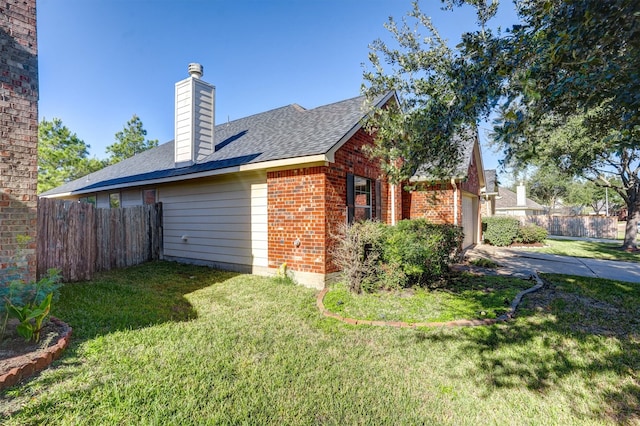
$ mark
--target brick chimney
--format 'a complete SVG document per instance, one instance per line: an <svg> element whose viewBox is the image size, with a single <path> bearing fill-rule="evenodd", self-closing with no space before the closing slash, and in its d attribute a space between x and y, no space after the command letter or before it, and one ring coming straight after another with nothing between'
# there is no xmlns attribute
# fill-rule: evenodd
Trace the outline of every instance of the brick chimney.
<svg viewBox="0 0 640 426"><path fill-rule="evenodd" d="M175 83L175 167L183 167L192 165L201 161L214 152L215 102L215 87L201 79L203 72L203 66L197 63L190 63L188 67L190 77Z"/></svg>

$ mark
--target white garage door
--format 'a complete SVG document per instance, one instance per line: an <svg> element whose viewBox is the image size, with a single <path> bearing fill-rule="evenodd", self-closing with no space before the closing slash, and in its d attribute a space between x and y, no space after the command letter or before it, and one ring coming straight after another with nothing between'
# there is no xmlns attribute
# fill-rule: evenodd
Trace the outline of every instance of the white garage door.
<svg viewBox="0 0 640 426"><path fill-rule="evenodd" d="M463 194L462 199L462 224L464 233L463 248L465 248L475 243L476 239L477 225L477 212L474 206L478 202L474 197Z"/></svg>

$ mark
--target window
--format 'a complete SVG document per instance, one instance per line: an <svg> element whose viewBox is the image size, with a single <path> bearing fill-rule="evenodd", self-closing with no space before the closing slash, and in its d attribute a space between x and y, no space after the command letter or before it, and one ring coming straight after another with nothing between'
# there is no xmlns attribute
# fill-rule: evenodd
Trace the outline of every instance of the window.
<svg viewBox="0 0 640 426"><path fill-rule="evenodd" d="M355 201L354 220L359 221L371 219L371 180L361 177L355 176L354 181Z"/></svg>
<svg viewBox="0 0 640 426"><path fill-rule="evenodd" d="M109 198L110 208L119 208L120 206L120 193L111 193L110 195L109 193Z"/></svg>
<svg viewBox="0 0 640 426"><path fill-rule="evenodd" d="M154 189L149 189L147 190L143 190L143 204L155 204L156 202L156 190Z"/></svg>
<svg viewBox="0 0 640 426"><path fill-rule="evenodd" d="M376 181L376 190L375 195L376 211L372 210L373 205L372 180L364 177L356 176L347 173L347 218L349 223L356 221L371 219L380 215L378 204L380 200L379 187L379 182Z"/></svg>
<svg viewBox="0 0 640 426"><path fill-rule="evenodd" d="M85 197L81 198L78 200L82 203L86 203L93 204L95 207L96 205L96 196L95 194Z"/></svg>

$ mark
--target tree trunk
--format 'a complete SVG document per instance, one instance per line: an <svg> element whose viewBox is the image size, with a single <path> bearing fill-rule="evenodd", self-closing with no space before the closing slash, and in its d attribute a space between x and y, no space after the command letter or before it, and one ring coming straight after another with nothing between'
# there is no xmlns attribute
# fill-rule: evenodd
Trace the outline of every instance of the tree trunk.
<svg viewBox="0 0 640 426"><path fill-rule="evenodd" d="M631 198L631 195L627 204L628 211L624 240L622 248L628 251L632 251L637 249L637 245L636 240L638 228L638 223L640 219L640 198L637 189Z"/></svg>

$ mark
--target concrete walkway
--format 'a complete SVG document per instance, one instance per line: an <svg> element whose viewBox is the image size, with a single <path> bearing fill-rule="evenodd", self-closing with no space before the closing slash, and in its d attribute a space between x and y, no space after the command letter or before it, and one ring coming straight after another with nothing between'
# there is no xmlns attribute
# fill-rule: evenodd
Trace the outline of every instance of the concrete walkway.
<svg viewBox="0 0 640 426"><path fill-rule="evenodd" d="M545 273L563 274L616 280L636 283L640 283L640 263L580 258L532 252L519 249L503 248L486 245L478 245L466 251L466 256L470 259L481 257L491 259L500 265L500 274L510 274L527 277L534 271Z"/></svg>

